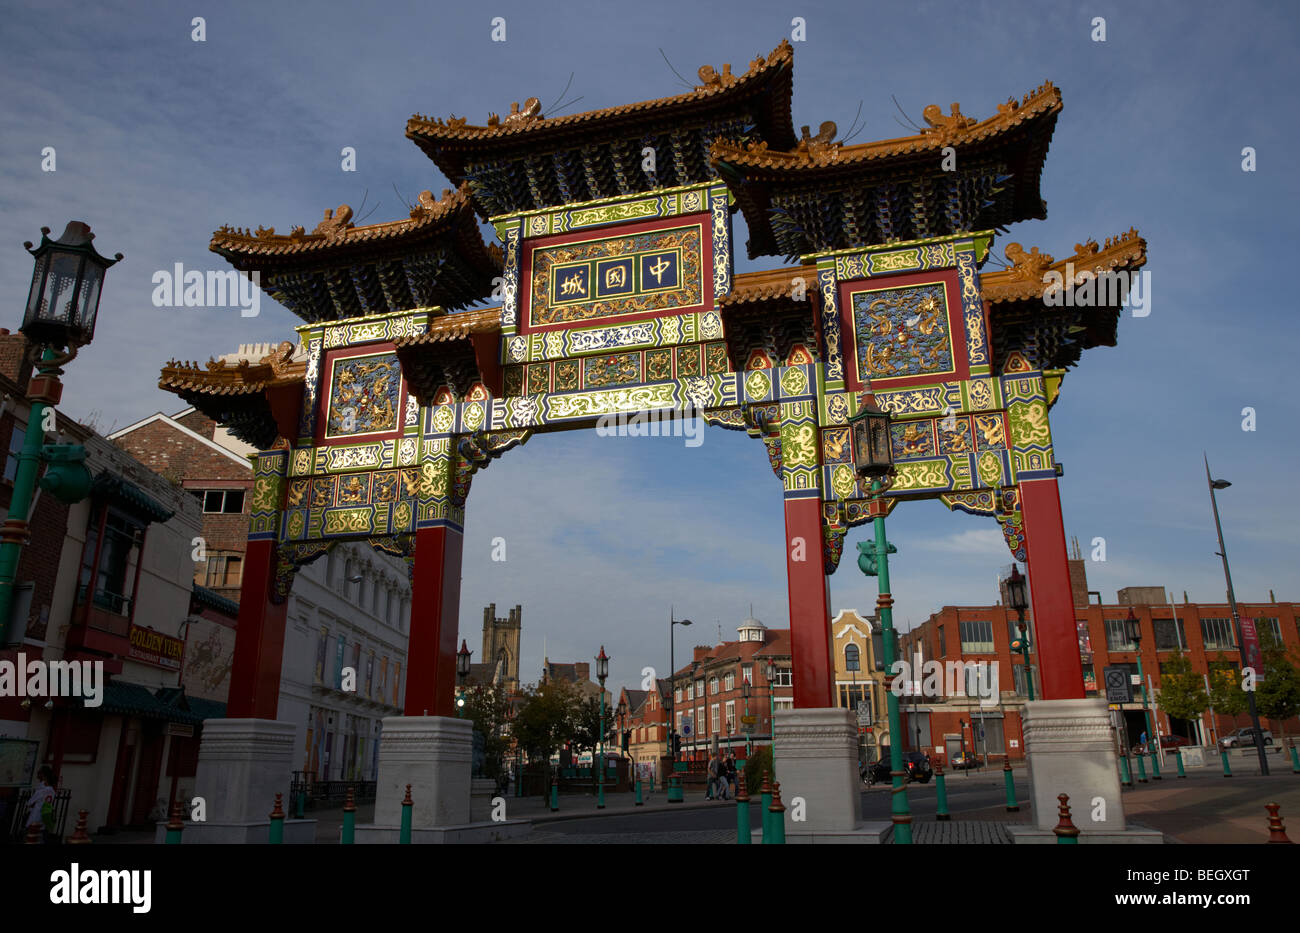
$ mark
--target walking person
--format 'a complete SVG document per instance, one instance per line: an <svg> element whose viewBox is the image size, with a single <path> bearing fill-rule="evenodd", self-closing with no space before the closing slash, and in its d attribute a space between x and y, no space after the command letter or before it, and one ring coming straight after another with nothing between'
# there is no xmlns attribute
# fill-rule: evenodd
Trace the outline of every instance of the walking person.
<svg viewBox="0 0 1300 933"><path fill-rule="evenodd" d="M40 824L42 828L42 839L45 844L56 843L54 807L56 792L55 788L56 782L54 772L50 766L42 766L37 773L37 783L27 801L28 813L25 825L29 827L34 824Z"/></svg>
<svg viewBox="0 0 1300 933"><path fill-rule="evenodd" d="M716 799L715 794L717 787L720 773L721 763L716 754L711 754L707 767L707 782L706 799Z"/></svg>
<svg viewBox="0 0 1300 933"><path fill-rule="evenodd" d="M738 773L736 763L734 756L729 755L726 761L726 779L729 796L734 799L737 792Z"/></svg>

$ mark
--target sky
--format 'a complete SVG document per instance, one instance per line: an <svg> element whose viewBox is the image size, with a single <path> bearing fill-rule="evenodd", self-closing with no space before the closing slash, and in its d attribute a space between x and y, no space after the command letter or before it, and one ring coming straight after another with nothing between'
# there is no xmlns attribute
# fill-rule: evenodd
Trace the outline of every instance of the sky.
<svg viewBox="0 0 1300 933"><path fill-rule="evenodd" d="M156 270L226 268L206 246L219 225L313 228L327 208L350 204L359 223L403 218L420 191L450 184L403 134L411 114L468 116L474 124L534 95L553 113L572 113L679 93L703 63L743 70L803 24L803 40L794 42L794 125L865 122L853 143L907 135L931 102L983 120L1002 102L1052 80L1065 101L1042 176L1049 218L1015 225L993 245L998 257L1012 241L1064 258L1076 243L1137 229L1149 245L1150 314L1121 319L1116 347L1087 350L1051 413L1066 530L1090 558L1089 584L1109 602L1124 585L1154 585L1201 602L1225 598L1201 456L1233 484L1219 499L1239 600L1297 599L1297 393L1286 390L1300 343L1291 266L1296 254L1298 29L1289 4L924 2L492 3L486 4L8 3L0 32L0 308L0 326L18 327L33 265L19 244L76 218L92 225L100 253L127 257L107 275L95 339L66 370L63 410L105 432L182 405L156 388L158 369L171 358L202 361L246 343L290 339L298 319L266 297L252 319L233 309L158 308L151 301ZM715 644L751 613L770 627L788 626L781 488L759 443L740 433L712 429L695 448L676 438L602 438L589 431L537 436L476 476L468 505L461 610L462 630L475 650L483 606L523 606L522 679L536 680L544 654L559 662L611 655L611 684L637 686L646 667L667 670L669 612L694 620L677 642L679 665L692 644ZM902 504L888 521L896 621L904 630L943 606L996 603L996 575L1012 560L994 521L951 512L935 501ZM846 540L844 565L830 578L833 609L873 609L876 583L855 569L857 529ZM781 266L778 256L747 261L739 250L736 272ZM342 148L356 148L356 172L342 171ZM493 17L505 17L505 42L492 41ZM506 560L491 560L494 538L506 540ZM1255 150L1255 171L1243 171L1244 148ZM738 214L734 242L747 239Z"/></svg>

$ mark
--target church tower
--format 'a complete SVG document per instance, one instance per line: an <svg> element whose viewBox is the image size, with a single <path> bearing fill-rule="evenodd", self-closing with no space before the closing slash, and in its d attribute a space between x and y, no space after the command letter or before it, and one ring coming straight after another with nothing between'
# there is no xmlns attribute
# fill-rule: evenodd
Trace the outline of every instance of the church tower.
<svg viewBox="0 0 1300 933"><path fill-rule="evenodd" d="M510 609L507 618L495 617L495 604L490 604L484 611L481 662L496 664L496 671L493 680L499 682L511 692L517 691L519 684L519 652L522 610L520 604Z"/></svg>

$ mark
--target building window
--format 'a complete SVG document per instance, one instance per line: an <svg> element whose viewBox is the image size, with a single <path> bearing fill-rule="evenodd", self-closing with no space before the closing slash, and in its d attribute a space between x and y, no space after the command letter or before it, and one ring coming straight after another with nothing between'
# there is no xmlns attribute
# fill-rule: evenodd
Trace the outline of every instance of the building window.
<svg viewBox="0 0 1300 933"><path fill-rule="evenodd" d="M4 479L11 482L15 479L18 462L18 456L25 442L25 428L15 423L12 429L8 454L4 469Z"/></svg>
<svg viewBox="0 0 1300 933"><path fill-rule="evenodd" d="M394 661L394 670L392 684L392 702L394 706L399 706L401 671L401 661Z"/></svg>
<svg viewBox="0 0 1300 933"><path fill-rule="evenodd" d="M245 489L219 489L217 490L190 490L202 504L203 513L236 514L243 514Z"/></svg>
<svg viewBox="0 0 1300 933"><path fill-rule="evenodd" d="M1008 645L1021 637L1018 617L1007 618ZM1026 636L1028 633L1029 622L1027 618L1026 623Z"/></svg>
<svg viewBox="0 0 1300 933"><path fill-rule="evenodd" d="M1200 620L1204 649L1209 650L1236 649L1236 643L1231 620L1224 618L1206 618Z"/></svg>
<svg viewBox="0 0 1300 933"><path fill-rule="evenodd" d="M941 658L946 658L946 645L945 628L942 624L937 627L938 637L938 656Z"/></svg>
<svg viewBox="0 0 1300 933"><path fill-rule="evenodd" d="M743 682L753 684L753 664L743 664L741 670Z"/></svg>
<svg viewBox="0 0 1300 933"><path fill-rule="evenodd" d="M695 680L695 695L699 698L703 699L706 696L705 691L705 682L703 678Z"/></svg>
<svg viewBox="0 0 1300 933"><path fill-rule="evenodd" d="M1124 619L1109 619L1105 621L1107 645L1108 651L1135 651L1138 647L1129 637L1126 631L1127 627Z"/></svg>
<svg viewBox="0 0 1300 933"><path fill-rule="evenodd" d="M710 694L717 695L719 691L719 679L715 676L710 678L709 683Z"/></svg>
<svg viewBox="0 0 1300 933"><path fill-rule="evenodd" d="M1186 646L1185 628L1182 620L1178 620L1176 626L1174 619L1154 619L1153 623L1155 647L1158 651L1181 650Z"/></svg>
<svg viewBox="0 0 1300 933"><path fill-rule="evenodd" d="M725 715L727 726L727 732L730 734L736 732L735 701L727 701L725 709Z"/></svg>
<svg viewBox="0 0 1300 933"><path fill-rule="evenodd" d="M329 635L327 628L322 627L320 631L314 675L314 679L316 683L323 683L324 671L325 660Z"/></svg>
<svg viewBox="0 0 1300 933"><path fill-rule="evenodd" d="M686 686L686 700L690 701L695 699L695 691L693 682L688 682Z"/></svg>
<svg viewBox="0 0 1300 933"><path fill-rule="evenodd" d="M793 709L793 699L787 698L777 698L775 701L775 710L786 710Z"/></svg>
<svg viewBox="0 0 1300 933"><path fill-rule="evenodd" d="M334 687L341 690L342 686L342 672L344 665L344 660L346 645L346 640L345 635L341 634L337 638L336 649Z"/></svg>
<svg viewBox="0 0 1300 933"><path fill-rule="evenodd" d="M701 706L695 708L695 724L697 733L703 734L707 726L705 718L705 708Z"/></svg>
<svg viewBox="0 0 1300 933"><path fill-rule="evenodd" d="M1280 623L1278 618L1256 618L1257 632L1262 643L1267 644L1269 636L1273 639L1273 643L1279 646L1282 644L1282 636Z"/></svg>
<svg viewBox="0 0 1300 933"><path fill-rule="evenodd" d="M204 573L202 577L202 586L218 588L231 588L240 586L242 578L242 556L224 555L209 555Z"/></svg>
<svg viewBox="0 0 1300 933"><path fill-rule="evenodd" d="M720 708L719 704L715 703L710 706L710 728L711 734L721 734Z"/></svg>
<svg viewBox="0 0 1300 933"><path fill-rule="evenodd" d="M724 677L723 685L725 691L729 692L734 689L735 681L734 672L727 672Z"/></svg>
<svg viewBox="0 0 1300 933"><path fill-rule="evenodd" d="M375 658L375 653L372 648L368 653L365 676L365 696L368 698L372 696L372 688Z"/></svg>
<svg viewBox="0 0 1300 933"><path fill-rule="evenodd" d="M1022 664L1012 664L1015 694L1019 697L1028 697L1028 692L1027 686L1028 682L1026 665Z"/></svg>
<svg viewBox="0 0 1300 933"><path fill-rule="evenodd" d="M857 711L859 703L866 702L870 708L870 696L865 682L857 684L840 684L838 688L838 705L843 708Z"/></svg>
<svg viewBox="0 0 1300 933"><path fill-rule="evenodd" d="M959 629L962 653L985 654L994 653L992 623L988 621L973 620L959 622Z"/></svg>
<svg viewBox="0 0 1300 933"><path fill-rule="evenodd" d="M94 607L131 619L133 612L137 570L144 543L145 525L111 508L101 507L97 515L92 515L84 547L76 602L85 603L88 592L93 592Z"/></svg>
<svg viewBox="0 0 1300 933"><path fill-rule="evenodd" d="M773 681L773 686L782 687L792 687L792 671L789 669L777 669L775 677Z"/></svg>
<svg viewBox="0 0 1300 933"><path fill-rule="evenodd" d="M860 654L859 647L854 644L847 644L844 650L846 670L852 672L860 671Z"/></svg>

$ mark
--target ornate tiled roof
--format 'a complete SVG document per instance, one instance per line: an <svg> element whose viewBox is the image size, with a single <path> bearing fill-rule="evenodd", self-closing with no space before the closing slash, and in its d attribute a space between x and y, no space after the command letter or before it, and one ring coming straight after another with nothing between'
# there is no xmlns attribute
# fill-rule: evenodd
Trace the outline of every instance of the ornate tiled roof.
<svg viewBox="0 0 1300 933"><path fill-rule="evenodd" d="M818 274L815 264L736 274L733 278L731 291L717 300L718 307L725 308L764 303L790 301L795 290L795 278L802 278L806 293L815 293L817 289Z"/></svg>
<svg viewBox="0 0 1300 933"><path fill-rule="evenodd" d="M1106 271L1137 270L1146 264L1146 242L1133 227L1127 232L1106 239L1101 247L1094 239L1076 245L1074 254L1060 261L1034 247L1026 252L1019 243L1009 243L1005 252L1012 264L1009 268L981 273L981 291L985 300L995 304L1016 301L1042 299L1049 285L1045 277L1049 271L1055 271L1064 278L1068 263L1073 265L1076 282L1083 271L1098 273ZM1068 289L1074 283L1063 282Z"/></svg>
<svg viewBox="0 0 1300 933"><path fill-rule="evenodd" d="M485 333L499 333L501 307L460 312L437 318L430 322L426 331L415 335L397 338L394 345L399 349L469 338L472 334Z"/></svg>
<svg viewBox="0 0 1300 933"><path fill-rule="evenodd" d="M294 227L288 235L277 234L274 228L258 228L256 232L224 226L214 233L209 249L225 257L237 270L261 273L261 287L309 323L422 307L460 308L485 298L503 266L500 246L484 244L467 187L457 190L446 189L436 201L428 190L422 192L408 219L360 226L352 223L353 208L345 204L325 211L324 219L308 234L302 226Z"/></svg>
<svg viewBox="0 0 1300 933"><path fill-rule="evenodd" d="M255 363L245 359L232 364L224 360L209 360L206 364L171 360L161 370L159 388L179 394L198 394L216 396L260 395L265 389L303 381L306 373L306 361L292 361L295 346L286 340L280 344L278 350Z"/></svg>

